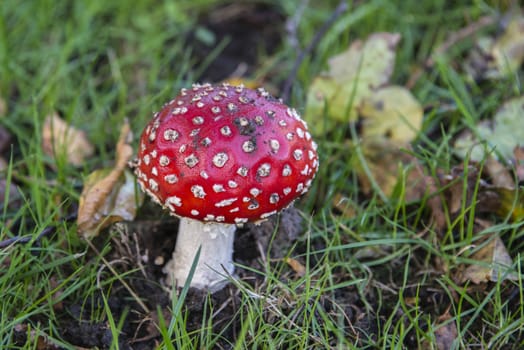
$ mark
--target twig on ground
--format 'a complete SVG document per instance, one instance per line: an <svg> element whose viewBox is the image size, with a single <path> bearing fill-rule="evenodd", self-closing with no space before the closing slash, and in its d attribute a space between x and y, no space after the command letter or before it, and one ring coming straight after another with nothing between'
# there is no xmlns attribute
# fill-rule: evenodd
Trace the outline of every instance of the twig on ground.
<svg viewBox="0 0 524 350"><path fill-rule="evenodd" d="M291 72L288 77L284 85L283 92L281 95L283 100L286 101L289 99L291 88L296 78L299 68L306 56L310 54L315 48L318 44L327 31L333 24L349 7L346 1L342 0L327 20L323 24L320 28L316 33L310 43L305 49L301 51L294 63Z"/></svg>
<svg viewBox="0 0 524 350"><path fill-rule="evenodd" d="M0 242L0 249L2 249L15 244L25 244L31 242L37 242L44 237L55 233L58 225L54 226L46 226L35 239L33 235L21 236L17 236L1 241ZM76 213L74 213L61 220L61 222L69 223L77 219Z"/></svg>

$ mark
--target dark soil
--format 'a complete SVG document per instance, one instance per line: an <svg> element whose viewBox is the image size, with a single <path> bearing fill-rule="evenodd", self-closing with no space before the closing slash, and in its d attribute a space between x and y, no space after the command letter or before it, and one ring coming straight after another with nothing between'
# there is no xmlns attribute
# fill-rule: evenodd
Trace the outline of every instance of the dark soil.
<svg viewBox="0 0 524 350"><path fill-rule="evenodd" d="M162 339L157 329L158 319L157 310L161 310L164 318L169 321L171 305L169 294L163 285L162 267L170 259L175 244L178 221L172 218L153 220L139 219L134 222L116 225L112 230L112 251L105 257L109 262L126 261L125 265L114 265L119 272L137 271L126 277L125 281L150 311L145 311L125 287L118 281L103 289L106 295L110 290L107 302L116 323L124 316L123 326L118 341L121 349L151 349L156 347ZM298 210L291 208L286 210L280 215L257 226L250 224L237 231L234 260L238 263L257 269L261 268L261 254L267 251L270 240L273 248L270 255L272 259L281 259L302 232L302 219ZM107 349L111 346L113 339L106 317L98 322L93 322L104 308L104 301L100 291L87 300L81 301L68 299L62 303L58 316L60 328L60 337L65 341L79 347ZM233 339L240 326L236 317L240 303L239 294L234 286L229 285L222 290L211 295L205 291L190 289L184 303L185 310L188 314L187 323L188 330L195 330L203 327L203 320L211 317L210 310L220 310L213 319L214 332L222 334L225 339ZM253 284L262 284L263 280L258 276L239 268L236 272L238 277ZM15 343L24 344L26 337L26 329L20 329L15 335ZM106 243L101 239L93 242L100 247ZM228 348L228 344L218 344L223 348ZM109 272L103 276L111 277Z"/></svg>

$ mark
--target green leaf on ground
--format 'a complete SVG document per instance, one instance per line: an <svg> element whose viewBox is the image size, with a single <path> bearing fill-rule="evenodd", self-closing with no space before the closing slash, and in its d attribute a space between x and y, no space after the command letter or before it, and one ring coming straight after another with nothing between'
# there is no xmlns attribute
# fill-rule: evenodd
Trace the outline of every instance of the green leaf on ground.
<svg viewBox="0 0 524 350"><path fill-rule="evenodd" d="M514 157L514 149L524 144L524 112L524 96L520 96L506 102L500 107L491 121L481 121L477 126L476 135L467 130L459 135L454 144L454 151L456 155L462 158L470 157L471 160L478 162L482 161L486 156L486 151L494 150L495 156L500 155L503 159L510 160Z"/></svg>

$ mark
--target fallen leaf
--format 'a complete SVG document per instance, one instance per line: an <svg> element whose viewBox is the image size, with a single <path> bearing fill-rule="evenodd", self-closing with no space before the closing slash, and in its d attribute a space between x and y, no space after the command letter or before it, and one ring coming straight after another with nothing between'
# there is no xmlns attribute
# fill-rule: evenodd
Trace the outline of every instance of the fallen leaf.
<svg viewBox="0 0 524 350"><path fill-rule="evenodd" d="M83 191L80 198L77 223L78 223L78 231L85 239L89 239L98 235L99 231L103 228L115 222L133 219L142 196L141 191L136 192L134 176L127 169L127 164L133 153L130 143L132 139L132 134L127 120L122 127L118 143L116 147L116 162L114 168L98 170L89 175L85 182Z"/></svg>
<svg viewBox="0 0 524 350"><path fill-rule="evenodd" d="M427 193L427 188L426 177L418 161L414 156L403 150L396 144L386 139L368 139L363 139L360 144L363 153L365 164L359 163L354 166L358 176L361 190L367 194L372 193L374 184L379 187L386 197L401 196L403 200L409 202L422 199Z"/></svg>
<svg viewBox="0 0 524 350"><path fill-rule="evenodd" d="M88 140L85 133L69 125L54 112L45 119L42 130L42 146L45 153L54 158L65 156L69 163L76 166L81 166L86 158L90 156L94 153L94 148Z"/></svg>
<svg viewBox="0 0 524 350"><path fill-rule="evenodd" d="M7 106L4 99L1 96L0 99L0 117L6 116L5 115L7 111Z"/></svg>
<svg viewBox="0 0 524 350"><path fill-rule="evenodd" d="M338 209L336 210L340 211L341 215L346 218L352 218L356 217L357 213L357 209L358 205L346 197L339 193L336 193L333 198L332 202L333 204L333 208Z"/></svg>
<svg viewBox="0 0 524 350"><path fill-rule="evenodd" d="M469 165L465 170L463 166L457 166L452 168L450 174L439 174L438 179L431 187L430 193L433 193L428 201L428 205L437 224L437 229L443 230L446 224L445 211L450 215L452 221L454 215L459 215L463 207L466 208L474 207L474 213L487 213L496 214L501 217L506 217L509 215L514 221L518 221L524 218L524 195L513 187L505 187L500 185L509 180L500 180L496 181L499 185L488 183L484 180L485 174L478 172L482 171L475 165ZM484 172L487 170L482 168Z"/></svg>
<svg viewBox="0 0 524 350"><path fill-rule="evenodd" d="M495 203L496 208L492 211L502 217L510 216L513 221L518 222L524 219L524 192L518 191L514 188L498 187L494 187L490 190L497 195Z"/></svg>
<svg viewBox="0 0 524 350"><path fill-rule="evenodd" d="M287 257L286 259L285 257L285 262L289 265L298 276L304 276L306 272L306 270L305 266L295 259Z"/></svg>
<svg viewBox="0 0 524 350"><path fill-rule="evenodd" d="M0 181L0 212L4 212L4 210L15 211L19 210L23 203L23 199L22 192L17 185L12 182L8 182L7 180L2 178Z"/></svg>
<svg viewBox="0 0 524 350"><path fill-rule="evenodd" d="M462 272L461 283L465 283L466 281L470 281L475 284L479 284L483 282L497 282L500 278L514 280L518 278L513 272L508 273L508 269L511 269L513 264L512 260L503 242L497 233L490 240L469 258L478 261L478 264L471 264Z"/></svg>
<svg viewBox="0 0 524 350"><path fill-rule="evenodd" d="M368 85L369 90L379 87L388 82L392 74L394 67L396 54L395 49L401 38L400 34L394 33L381 32L371 34L365 41L359 40L354 41L346 51L329 59L329 76L333 78L337 83L344 84L358 79L362 85Z"/></svg>
<svg viewBox="0 0 524 350"><path fill-rule="evenodd" d="M59 289L60 284L56 277L52 275L49 279L49 288L54 291L54 292L51 297L52 306L54 311L59 312L63 310L64 308L63 301L63 291L60 287Z"/></svg>
<svg viewBox="0 0 524 350"><path fill-rule="evenodd" d="M314 133L321 134L334 126L337 122L352 121L357 119L357 109L363 98L371 96L375 89L379 88L389 81L395 64L395 49L400 39L400 35L396 33L375 33L368 37L366 41L357 40L351 44L348 50L330 59L328 72L316 77L309 88L306 107L305 118ZM322 118L326 113L327 119Z"/></svg>
<svg viewBox="0 0 524 350"><path fill-rule="evenodd" d="M376 90L371 96L364 98L358 110L360 116L364 118L362 122L362 138L368 138L375 137L386 138L400 145L405 145L414 140L422 127L423 110L422 106L408 90L400 86L388 86Z"/></svg>
<svg viewBox="0 0 524 350"><path fill-rule="evenodd" d="M524 17L520 16L515 16L509 22L504 33L495 40L490 52L493 59L493 67L495 71L487 75L488 77L493 78L503 77L514 73L521 65L524 59Z"/></svg>
<svg viewBox="0 0 524 350"><path fill-rule="evenodd" d="M500 79L516 73L524 60L524 18L518 10L509 21L506 25L503 33L497 37L480 37L477 41L476 46L470 53L465 62L465 70L470 74L473 79Z"/></svg>
<svg viewBox="0 0 524 350"><path fill-rule="evenodd" d="M432 326L434 330L433 333L435 337L435 345L438 350L447 350L455 348L454 346L454 342L458 337L458 332L456 324L451 315L448 308L444 314L438 317L436 324ZM427 349L432 348L426 340L422 348Z"/></svg>
<svg viewBox="0 0 524 350"><path fill-rule="evenodd" d="M514 149L524 143L524 112L524 96L520 96L504 103L497 111L492 121L483 121L478 124L476 129L477 137L470 131L465 131L455 140L454 147L454 153L458 156L464 159L467 157L472 160L478 162L482 161L487 156L487 152L492 150L495 157L499 160L499 154L503 159L510 160L514 157Z"/></svg>
<svg viewBox="0 0 524 350"><path fill-rule="evenodd" d="M7 170L8 168L8 164L6 160L2 157L0 157L0 172L3 172Z"/></svg>
<svg viewBox="0 0 524 350"><path fill-rule="evenodd" d="M511 174L508 168L503 164L492 156L488 156L484 164L484 169L489 177L492 184L496 187L501 187L515 189L515 183L514 178Z"/></svg>
<svg viewBox="0 0 524 350"><path fill-rule="evenodd" d="M8 148L11 143L11 139L12 139L11 135L8 130L1 126L0 127L0 152L4 152Z"/></svg>
<svg viewBox="0 0 524 350"><path fill-rule="evenodd" d="M518 181L524 181L524 146L518 146L520 147L515 147L514 151L514 155L515 169Z"/></svg>

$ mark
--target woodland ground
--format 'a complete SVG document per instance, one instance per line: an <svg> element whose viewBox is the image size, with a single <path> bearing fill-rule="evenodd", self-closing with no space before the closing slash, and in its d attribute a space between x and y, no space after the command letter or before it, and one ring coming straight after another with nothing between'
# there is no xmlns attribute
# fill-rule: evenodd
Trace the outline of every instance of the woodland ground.
<svg viewBox="0 0 524 350"><path fill-rule="evenodd" d="M496 36L503 32L509 16L520 13L510 1L379 0L347 1L347 9L338 11L335 1L142 1L131 4L127 1L0 1L0 199L0 349L237 349L250 348L273 349L453 349L524 349L524 297L521 268L524 239L521 195L522 178L516 175L510 210L497 210L508 202L500 199L490 206L477 200L494 177L484 172L485 158L478 163L456 156L452 142L463 130L476 130L479 120L490 120L504 101L522 95L522 68L498 80L472 76L463 67L481 35ZM239 231L234 248L238 279L216 294L183 288L172 300L162 285L162 265L169 259L176 239L177 221L147 199L133 220L109 226L88 243L78 235L75 217L85 178L96 169L112 167L119 131L127 118L136 137L154 112L181 88L196 82L216 82L239 76L244 83L258 82L304 113L309 88L333 56L345 50L352 42L378 32L395 32L401 35L390 83L408 87L423 108L424 119L406 154L412 155L434 193L409 200L405 197L410 180L405 169L396 167L399 182L389 197L373 182L365 190L355 164L365 159L354 143L362 129L361 121L340 123L326 133L312 131L319 144L321 167L311 191L293 207L260 226L248 225ZM85 132L95 153L74 166L60 150L44 151L43 120L55 111L69 124ZM473 281L468 266L479 266L492 273L492 260L482 260L475 253L499 238L510 263L495 276ZM442 199L444 210L435 215L434 196Z"/></svg>

